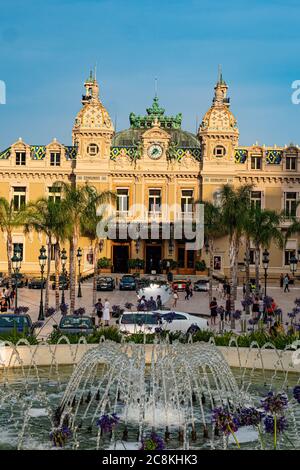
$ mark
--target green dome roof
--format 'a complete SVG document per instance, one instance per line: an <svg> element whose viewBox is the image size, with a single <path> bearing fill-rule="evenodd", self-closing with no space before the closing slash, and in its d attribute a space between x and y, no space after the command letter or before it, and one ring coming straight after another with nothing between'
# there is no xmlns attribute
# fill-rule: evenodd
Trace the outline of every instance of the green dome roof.
<svg viewBox="0 0 300 470"><path fill-rule="evenodd" d="M130 128L116 133L112 140L112 146L115 147L130 146L137 145L142 139L142 135L145 131L145 129L134 129ZM178 129L163 129L171 135L171 142L178 147L183 148L191 147L189 148L200 148L200 143L196 135L189 132Z"/></svg>

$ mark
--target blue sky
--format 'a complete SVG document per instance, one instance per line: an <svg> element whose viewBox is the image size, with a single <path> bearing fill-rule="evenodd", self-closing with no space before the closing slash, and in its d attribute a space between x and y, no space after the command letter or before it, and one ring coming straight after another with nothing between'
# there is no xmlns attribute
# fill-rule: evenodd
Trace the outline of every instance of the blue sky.
<svg viewBox="0 0 300 470"><path fill-rule="evenodd" d="M113 120L117 119L117 130L128 127L129 112L143 113L152 101L154 93L154 79L158 76L158 96L168 115L183 112L183 128L195 132L197 115L199 122L210 105L219 62L222 66L223 75L228 85L233 111L237 119L240 131L240 145L250 145L257 140L261 143L283 145L291 142L300 143L300 106L291 103L291 83L300 77L300 64L299 60L300 32L299 23L300 1L236 0L101 0L0 0L0 79L5 81L7 89L7 105L0 105L0 149L4 149L20 137L30 144L47 144L55 137L65 144L71 143L71 131L75 116L81 105L82 84L92 66L97 63L101 97Z"/></svg>

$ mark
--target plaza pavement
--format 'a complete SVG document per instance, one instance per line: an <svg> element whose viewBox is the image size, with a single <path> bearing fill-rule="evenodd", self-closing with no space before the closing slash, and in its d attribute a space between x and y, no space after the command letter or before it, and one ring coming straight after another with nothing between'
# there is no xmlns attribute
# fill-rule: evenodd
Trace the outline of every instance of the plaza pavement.
<svg viewBox="0 0 300 470"><path fill-rule="evenodd" d="M208 293L200 292L195 292L192 298L188 301L184 300L185 293L180 291L176 310L208 317L210 316L208 305ZM284 323L288 321L287 313L291 311L294 306L294 301L296 297L300 297L300 286L291 287L289 293L283 293L281 287L268 287L267 294L273 297L276 303L283 310L283 319ZM38 319L40 296L40 290L31 290L27 288L20 288L18 291L18 306L29 306L29 314L34 322ZM102 298L102 303L106 297L109 301L111 305L120 305L122 308L126 302L132 302L135 306L137 302L136 293L131 291L121 291L117 288L112 292L97 292L97 298ZM92 281L87 281L82 284L82 298L76 298L76 308L84 307L87 315L91 315L93 309L92 300ZM51 317L46 319L43 327L41 331L37 331L39 338L45 338L52 331L54 323L59 323L61 316L60 314L56 314ZM238 287L238 299L236 303L236 308L241 310L242 289ZM49 306L55 306L55 293L51 288L50 293L50 299ZM216 297L219 305L225 306L225 301L219 297L214 286L214 294ZM65 300L68 305L70 304L69 291L65 291ZM171 308L172 303L172 299L165 305ZM237 331L239 331L239 322L237 322ZM219 331L219 324L214 328ZM231 328L228 324L226 329ZM114 318L111 323L115 323Z"/></svg>

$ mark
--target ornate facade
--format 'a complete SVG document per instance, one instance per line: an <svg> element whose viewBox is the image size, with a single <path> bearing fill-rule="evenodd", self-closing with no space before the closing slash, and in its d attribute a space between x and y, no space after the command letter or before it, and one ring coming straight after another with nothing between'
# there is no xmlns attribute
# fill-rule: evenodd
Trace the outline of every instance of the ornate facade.
<svg viewBox="0 0 300 470"><path fill-rule="evenodd" d="M85 93L82 97L82 107L75 120L72 134L73 146L65 146L54 139L49 145L29 145L20 139L8 148L0 152L0 195L13 199L16 209L24 203L42 196L57 198L61 195L53 189L53 183L59 181L72 181L76 184L90 183L100 190L111 190L117 194L116 215L126 221L132 218L131 207L140 206L144 208L140 216L145 223L155 220L159 227L164 220L163 205L177 207L171 222L193 216L194 200L216 200L221 186L226 182L236 186L246 183L253 183L252 200L263 207L286 211L286 221L282 229L290 223L290 217L296 215L296 205L299 195L300 167L300 147L291 144L287 147L267 147L256 144L249 147L239 145L239 133L236 120L230 109L230 103L227 93L228 88L221 75L215 87L212 105L203 118L197 136L181 129L182 114L167 116L156 95L145 116L130 114L130 128L120 132L115 132L110 116L99 98L99 85L91 73L85 84ZM150 233L148 238L137 242L130 239L110 239L105 241L101 254L112 260L113 269L117 272L128 271L128 258L143 258L146 262L146 270L159 269L159 260L174 258L185 273L193 274L195 266L195 261L206 256L204 252L186 250L186 240L153 239ZM19 229L14 233L13 242L20 244L23 250L22 272L38 273L37 257L42 238L35 234L27 236ZM294 236L283 251L273 246L270 252L270 271L275 277L288 269L290 253L298 249L298 239ZM215 271L227 274L229 265L227 239L216 240ZM84 253L84 271L92 270L92 252L87 239L81 239L80 243ZM5 235L0 239L0 271L7 271ZM241 263L244 256L241 248Z"/></svg>

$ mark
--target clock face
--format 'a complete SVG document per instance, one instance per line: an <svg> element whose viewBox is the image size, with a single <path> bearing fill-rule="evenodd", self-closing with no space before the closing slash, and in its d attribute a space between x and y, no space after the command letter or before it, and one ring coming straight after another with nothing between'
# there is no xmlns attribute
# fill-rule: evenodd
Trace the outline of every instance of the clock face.
<svg viewBox="0 0 300 470"><path fill-rule="evenodd" d="M148 154L150 158L155 160L159 159L162 155L163 151L162 147L158 144L152 144L148 149Z"/></svg>

